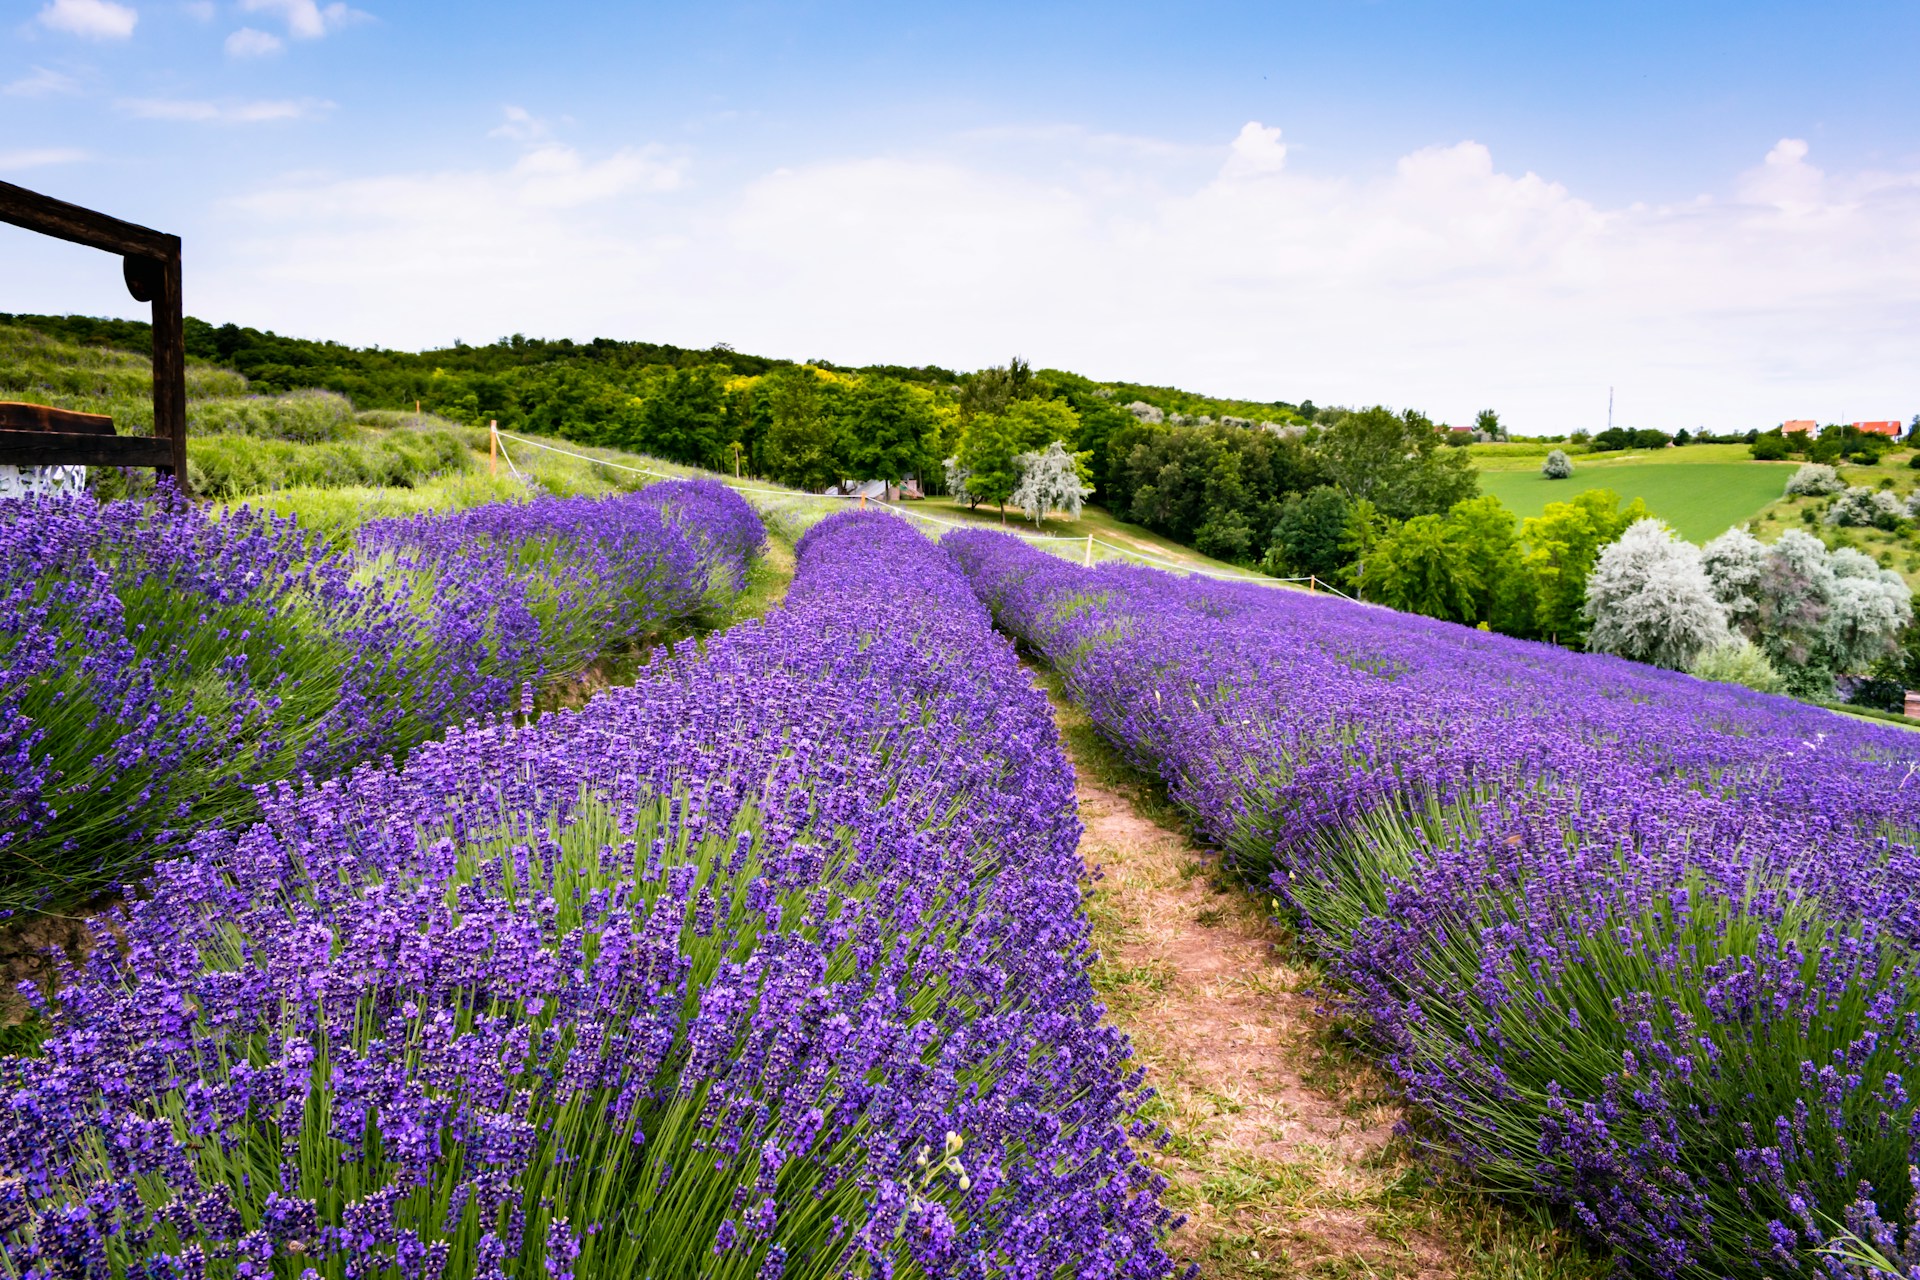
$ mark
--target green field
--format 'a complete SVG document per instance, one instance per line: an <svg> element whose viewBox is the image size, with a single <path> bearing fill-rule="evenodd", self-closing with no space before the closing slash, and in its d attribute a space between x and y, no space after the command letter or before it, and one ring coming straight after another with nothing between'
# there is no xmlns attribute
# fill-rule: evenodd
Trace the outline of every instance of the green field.
<svg viewBox="0 0 1920 1280"><path fill-rule="evenodd" d="M1665 520L1684 537L1697 543L1716 536L1730 527L1752 519L1781 496L1784 483L1793 470L1792 465L1706 459L1698 461L1637 460L1594 466L1585 458L1575 458L1575 474L1569 479L1553 481L1540 476L1536 465L1530 470L1483 470L1480 478L1483 492L1493 494L1521 518L1540 515L1548 503L1567 500L1583 490L1606 488L1618 493L1624 502L1641 497L1653 514Z"/></svg>

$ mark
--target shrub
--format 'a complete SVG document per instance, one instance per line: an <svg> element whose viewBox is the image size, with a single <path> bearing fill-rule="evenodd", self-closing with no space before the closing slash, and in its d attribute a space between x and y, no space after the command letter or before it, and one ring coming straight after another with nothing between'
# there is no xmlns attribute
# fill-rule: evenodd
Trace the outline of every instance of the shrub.
<svg viewBox="0 0 1920 1280"><path fill-rule="evenodd" d="M1569 457L1563 450L1554 449L1547 456L1542 468L1542 475L1549 479L1561 479L1570 478L1574 473L1574 467Z"/></svg>
<svg viewBox="0 0 1920 1280"><path fill-rule="evenodd" d="M1741 685L1765 693L1778 693L1784 691L1784 683L1764 651L1745 637L1738 637L1701 650L1687 669L1689 673L1704 680Z"/></svg>
<svg viewBox="0 0 1920 1280"><path fill-rule="evenodd" d="M1830 464L1808 463L1799 467L1786 483L1784 494L1791 496L1823 496L1840 493L1847 487Z"/></svg>
<svg viewBox="0 0 1920 1280"><path fill-rule="evenodd" d="M353 428L355 412L348 398L328 391L303 391L277 397L253 396L242 398L205 400L189 404L189 435L238 435L311 444L345 439Z"/></svg>
<svg viewBox="0 0 1920 1280"><path fill-rule="evenodd" d="M1827 524L1843 527L1873 527L1889 530L1895 529L1906 516L1906 506L1892 493L1855 486L1849 488L1832 503L1824 517Z"/></svg>
<svg viewBox="0 0 1920 1280"><path fill-rule="evenodd" d="M7 603L0 629L0 756L13 763L0 780L0 806L15 816L0 832L0 908L69 903L114 883L145 846L167 847L182 832L247 810L253 784L306 772L322 775L383 750L402 749L473 708L432 672L414 630L382 599L356 582L350 559L318 550L293 524L242 510L217 523L169 490L153 503L34 500L0 503L0 591Z"/></svg>
<svg viewBox="0 0 1920 1280"><path fill-rule="evenodd" d="M230 435L188 437L189 484L194 494L220 502L285 488L409 487L443 475L470 471L476 466L472 453L453 434L437 431L403 431L311 444L262 437Z"/></svg>

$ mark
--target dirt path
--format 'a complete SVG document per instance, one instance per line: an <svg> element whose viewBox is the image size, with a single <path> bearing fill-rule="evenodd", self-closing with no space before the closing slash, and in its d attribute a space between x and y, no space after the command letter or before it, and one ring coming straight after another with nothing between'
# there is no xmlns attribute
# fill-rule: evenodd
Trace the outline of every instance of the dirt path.
<svg viewBox="0 0 1920 1280"><path fill-rule="evenodd" d="M1589 1274L1588 1265L1566 1254L1564 1238L1478 1202L1426 1189L1394 1132L1400 1111L1379 1075L1340 1046L1311 992L1319 974L1298 960L1254 896L1217 878L1215 864L1181 829L1177 812L1106 744L1043 673L1077 774L1084 860L1100 874L1088 904L1100 957L1093 974L1116 1022L1128 1032L1158 1094L1152 1116L1174 1135L1157 1162L1172 1184L1166 1199L1189 1220L1171 1242L1176 1255L1198 1263L1203 1277L1390 1277L1431 1280L1465 1277L1563 1277Z"/></svg>

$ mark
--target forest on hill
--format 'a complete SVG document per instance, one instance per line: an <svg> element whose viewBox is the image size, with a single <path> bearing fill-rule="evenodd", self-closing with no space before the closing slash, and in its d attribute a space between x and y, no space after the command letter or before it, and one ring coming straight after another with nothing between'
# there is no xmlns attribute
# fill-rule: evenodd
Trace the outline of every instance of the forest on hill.
<svg viewBox="0 0 1920 1280"><path fill-rule="evenodd" d="M1588 581L1629 528L1655 513L1607 488L1572 488L1524 519L1487 492L1465 432L1446 430L1418 411L1249 402L1030 367L1024 360L964 373L933 366L849 366L638 342L509 339L418 353L359 348L189 320L190 377L204 394L190 403L190 461L218 482L200 486L227 499L299 484L415 484L458 472L467 451L458 436L493 421L499 427L817 491L848 481L918 479L926 492L987 509L1019 507L1036 518L1091 498L1113 516L1217 559L1280 576L1307 578L1400 610L1577 647L1622 643L1598 638ZM144 324L76 317L0 316L0 396L46 397L141 429ZM1853 617L1827 578L1857 577L1878 612L1838 640L1822 629L1771 653L1756 682L1829 698L1838 674L1864 675L1882 656L1902 667L1872 682L1882 706L1909 683L1910 654L1892 640L1909 615L1877 564L1866 558L1813 577L1822 618ZM1733 633L1737 591L1725 599L1703 599L1683 643L1648 659L1685 667ZM1806 535L1821 564L1851 547L1837 507L1831 537ZM1480 414L1479 437L1500 435L1497 414ZM1717 538L1743 565L1761 552Z"/></svg>
<svg viewBox="0 0 1920 1280"><path fill-rule="evenodd" d="M360 410L422 410L459 423L538 433L817 490L845 480L918 478L929 493L949 491L947 459L958 459L971 499L997 505L1012 495L1020 455L1059 441L1080 460L1087 482L1110 512L1222 558L1253 564L1264 554L1281 501L1323 479L1307 443L1275 429L1312 434L1313 423L1338 414L1307 403L1245 401L1135 383L1104 383L1070 372L1031 368L1022 360L967 374L934 366L849 366L641 342L531 339L517 334L487 345L404 352L296 338L188 317L186 325L189 358L238 371L256 395L320 389L347 395ZM150 332L141 321L0 314L0 322L68 343L144 351ZM1234 423L1269 425L1253 432Z"/></svg>

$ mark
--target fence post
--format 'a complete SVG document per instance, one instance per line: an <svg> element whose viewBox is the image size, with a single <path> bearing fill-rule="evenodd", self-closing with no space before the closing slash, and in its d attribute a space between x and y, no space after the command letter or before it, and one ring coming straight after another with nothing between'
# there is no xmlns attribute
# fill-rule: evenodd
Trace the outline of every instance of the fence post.
<svg viewBox="0 0 1920 1280"><path fill-rule="evenodd" d="M1085 567L1091 568L1093 561L1093 555L1094 539L1092 534L1088 534L1085 556Z"/></svg>
<svg viewBox="0 0 1920 1280"><path fill-rule="evenodd" d="M490 476L497 475L498 435L497 426L497 420L490 420L489 431L490 445L489 449L490 457L489 472Z"/></svg>
<svg viewBox="0 0 1920 1280"><path fill-rule="evenodd" d="M1310 594L1316 592L1317 588L1317 576L1310 574L1309 579L1309 588Z"/></svg>

